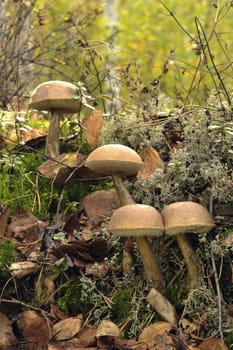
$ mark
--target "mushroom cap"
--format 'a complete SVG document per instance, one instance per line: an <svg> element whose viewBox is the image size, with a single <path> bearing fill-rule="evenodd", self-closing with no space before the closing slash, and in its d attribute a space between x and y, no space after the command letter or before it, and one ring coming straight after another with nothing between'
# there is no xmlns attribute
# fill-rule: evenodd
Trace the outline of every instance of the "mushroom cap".
<svg viewBox="0 0 233 350"><path fill-rule="evenodd" d="M134 150L129 147L119 144L109 144L97 148L88 155L85 165L94 172L102 174L108 174L110 175L115 174L124 176L125 175L132 175L137 173L142 167L143 163L139 155Z"/></svg>
<svg viewBox="0 0 233 350"><path fill-rule="evenodd" d="M165 231L166 235L176 235L182 233L206 233L210 231L215 225L214 221L207 209L200 204L190 201L185 201L181 202L178 202L167 205L161 212L164 221Z"/></svg>
<svg viewBox="0 0 233 350"><path fill-rule="evenodd" d="M164 228L162 217L160 213L154 208L150 206L142 204L130 204L121 207L114 212L109 222L108 227L109 231L119 236L126 236L124 237L133 236L139 237L142 236L159 236L163 234Z"/></svg>
<svg viewBox="0 0 233 350"><path fill-rule="evenodd" d="M56 81L49 81L42 83L35 88L32 93L30 98L29 105L31 108L39 110L45 110L49 111L54 109L61 110L65 113L75 113L80 111L81 104L81 100L79 90L74 84L67 82L55 80Z"/></svg>

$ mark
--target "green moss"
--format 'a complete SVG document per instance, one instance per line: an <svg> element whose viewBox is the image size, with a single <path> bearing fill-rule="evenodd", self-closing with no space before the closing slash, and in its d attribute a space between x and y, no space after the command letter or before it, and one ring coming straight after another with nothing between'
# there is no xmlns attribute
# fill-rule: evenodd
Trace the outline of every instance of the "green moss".
<svg viewBox="0 0 233 350"><path fill-rule="evenodd" d="M131 288L124 288L126 289L117 290L114 294L112 300L113 304L112 307L113 317L116 323L119 323L126 319L129 315L130 310L131 308L132 292L133 292Z"/></svg>
<svg viewBox="0 0 233 350"><path fill-rule="evenodd" d="M233 342L233 331L231 332L226 336L225 340L225 344L230 347L232 346Z"/></svg>
<svg viewBox="0 0 233 350"><path fill-rule="evenodd" d="M56 303L59 308L63 311L73 316L78 314L76 313L81 313L85 315L89 312L93 305L92 304L90 299L90 301L86 300L83 300L82 295L82 284L79 276L71 280L65 287L63 291L61 296L57 299Z"/></svg>
<svg viewBox="0 0 233 350"><path fill-rule="evenodd" d="M9 265L14 261L15 255L15 244L12 242L7 240L1 239L0 240L0 276L4 278L9 276L10 274L9 269Z"/></svg>

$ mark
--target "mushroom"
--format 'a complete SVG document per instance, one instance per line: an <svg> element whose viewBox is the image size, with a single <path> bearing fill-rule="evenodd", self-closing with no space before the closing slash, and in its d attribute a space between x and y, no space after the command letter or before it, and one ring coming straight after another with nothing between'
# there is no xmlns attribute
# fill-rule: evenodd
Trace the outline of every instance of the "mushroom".
<svg viewBox="0 0 233 350"><path fill-rule="evenodd" d="M178 202L167 205L161 212L163 218L165 229L165 234L170 235L175 235L179 246L181 250L187 265L188 272L189 284L190 289L194 289L198 288L202 284L203 280L202 266L200 260L190 242L187 233L198 233L200 234L208 232L215 227L214 221L207 209L200 204L190 201L181 201L183 202Z"/></svg>
<svg viewBox="0 0 233 350"><path fill-rule="evenodd" d="M143 163L139 155L132 149L126 146L119 144L110 144L99 147L89 154L86 161L86 166L93 171L101 174L112 175L113 182L119 197L120 203L123 206L130 204L135 204L135 203L125 186L124 186L122 178L124 176L136 174L142 167ZM156 287L162 291L164 291L164 282L157 259L148 240L141 231L140 236L136 236L135 238L139 251L143 251L141 257L145 270L146 275L148 279L155 283ZM146 226L145 229L145 235L147 235Z"/></svg>
<svg viewBox="0 0 233 350"><path fill-rule="evenodd" d="M158 270L160 271L159 264L156 268L156 272L153 267L155 256L148 241L144 236L148 236L152 237L157 236L162 236L164 228L162 217L160 213L154 208L148 205L140 204L128 204L117 209L113 214L109 222L108 227L109 231L120 237L127 237L131 236L135 237L137 244L138 249L142 260L145 272L146 277L150 280L154 281L160 288L164 288L164 283L163 285L162 279Z"/></svg>
<svg viewBox="0 0 233 350"><path fill-rule="evenodd" d="M50 112L50 121L47 138L46 137L45 155L50 158L55 159L59 154L60 123L60 121L64 113L76 113L80 111L81 105L81 98L79 93L79 89L73 84L67 82L55 80L42 83L35 88L31 95L29 105L32 108L36 110L42 110Z"/></svg>

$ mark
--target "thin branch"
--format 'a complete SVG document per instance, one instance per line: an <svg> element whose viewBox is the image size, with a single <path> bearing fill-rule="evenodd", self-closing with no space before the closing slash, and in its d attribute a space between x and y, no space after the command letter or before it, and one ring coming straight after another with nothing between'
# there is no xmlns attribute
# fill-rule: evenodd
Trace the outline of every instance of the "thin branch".
<svg viewBox="0 0 233 350"><path fill-rule="evenodd" d="M166 9L169 14L174 20L179 27L192 41L196 41L194 37L190 34L178 20L173 13L169 8L163 1L159 0L160 4Z"/></svg>
<svg viewBox="0 0 233 350"><path fill-rule="evenodd" d="M201 35L200 35L201 33L203 37L205 42L205 46L202 45L203 53L207 59L207 57L205 52L205 48L207 49L208 55L215 72L216 75L225 94L225 96L230 107L232 105L231 100L228 92L221 76L214 61L214 57L213 56L210 48L209 43L202 25L198 17L195 17L196 28L197 28L199 34L199 38L201 39ZM211 73L211 76L215 85L217 91L217 84L209 68L209 72ZM206 63L207 65L207 60Z"/></svg>

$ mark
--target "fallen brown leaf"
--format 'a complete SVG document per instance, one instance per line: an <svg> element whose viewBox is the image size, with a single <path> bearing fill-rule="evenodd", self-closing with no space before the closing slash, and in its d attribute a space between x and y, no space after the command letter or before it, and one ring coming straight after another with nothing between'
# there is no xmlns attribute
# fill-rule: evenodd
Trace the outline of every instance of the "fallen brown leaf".
<svg viewBox="0 0 233 350"><path fill-rule="evenodd" d="M164 322L160 321L162 322L156 322L144 328L144 329L139 336L138 340L138 344L136 348L138 350L145 350L149 349L152 350L174 350L174 348L172 344L172 338L168 334L172 327L170 323L168 322Z"/></svg>
<svg viewBox="0 0 233 350"><path fill-rule="evenodd" d="M121 336L121 332L118 326L114 323L109 320L102 320L98 326L96 332L96 337L109 336Z"/></svg>
<svg viewBox="0 0 233 350"><path fill-rule="evenodd" d="M169 301L169 300L154 288L152 288L149 293L146 299L147 302L157 311L159 315L163 317L164 320L169 322L172 326L177 326L177 317L175 308Z"/></svg>
<svg viewBox="0 0 233 350"><path fill-rule="evenodd" d="M55 288L55 280L61 272L47 273L44 270L43 273L39 274L36 281L35 282L35 296L38 303L38 304L43 305L43 306L48 305L54 302Z"/></svg>
<svg viewBox="0 0 233 350"><path fill-rule="evenodd" d="M83 321L83 317L81 314L75 317L70 317L60 321L53 326L53 331L52 331L54 339L58 341L61 341L70 339L76 336L80 331Z"/></svg>
<svg viewBox="0 0 233 350"><path fill-rule="evenodd" d="M91 225L96 225L104 221L112 215L113 210L119 208L120 204L119 199L115 191L98 190L87 195L83 198L82 203L84 211L88 218Z"/></svg>
<svg viewBox="0 0 233 350"><path fill-rule="evenodd" d="M7 233L8 221L10 213L10 207L4 207L1 212L0 215L0 235L8 237Z"/></svg>
<svg viewBox="0 0 233 350"><path fill-rule="evenodd" d="M165 166L159 154L154 148L147 146L145 146L139 154L141 158L143 161L143 166L139 171L137 174L137 178L140 179L146 179L151 175L153 174L156 169L160 169L163 171L165 170Z"/></svg>
<svg viewBox="0 0 233 350"><path fill-rule="evenodd" d="M201 344L198 347L199 350L229 350L227 346L219 339L215 337L210 337L210 338L203 340Z"/></svg>
<svg viewBox="0 0 233 350"><path fill-rule="evenodd" d="M8 318L6 315L0 312L0 326L1 324L0 331L0 349L4 349L9 350L7 349L13 350L17 350L18 348L18 341L16 337L13 332L10 320Z"/></svg>
<svg viewBox="0 0 233 350"><path fill-rule="evenodd" d="M42 243L42 238L40 234L40 230L45 224L41 221L36 218L31 212L19 206L17 206L13 214L11 222L8 227L8 231L11 237L15 238L18 241L17 248L24 256L28 257L30 253L38 248L39 251Z"/></svg>
<svg viewBox="0 0 233 350"><path fill-rule="evenodd" d="M27 350L35 350L35 348L38 350L43 350L47 347L50 337L50 330L49 328L51 325L48 319L39 315L37 312L30 310L26 310L18 315L17 324L18 328L23 336L24 340L27 345Z"/></svg>
<svg viewBox="0 0 233 350"><path fill-rule="evenodd" d="M39 270L40 269L40 265L36 263L29 261L24 261L20 262L12 263L9 268L11 272L14 277L19 279L27 276Z"/></svg>
<svg viewBox="0 0 233 350"><path fill-rule="evenodd" d="M96 148L97 146L98 140L100 133L101 130L103 126L103 119L102 114L100 110L95 110L87 117L83 120L82 124L83 128L83 132L86 137L87 141L92 148Z"/></svg>

